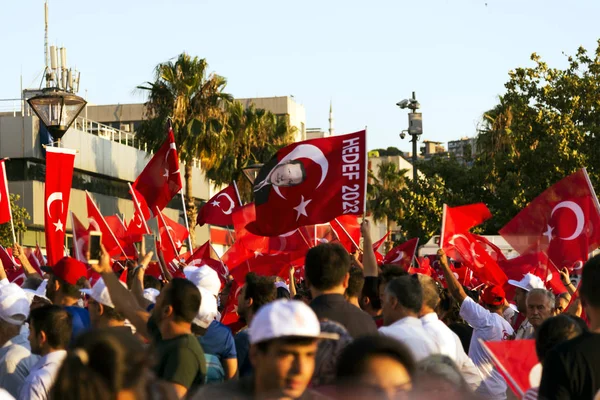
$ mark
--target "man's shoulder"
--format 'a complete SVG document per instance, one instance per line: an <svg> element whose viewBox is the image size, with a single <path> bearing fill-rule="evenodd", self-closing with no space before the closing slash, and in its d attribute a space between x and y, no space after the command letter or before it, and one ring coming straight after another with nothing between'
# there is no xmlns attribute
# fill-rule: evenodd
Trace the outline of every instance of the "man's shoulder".
<svg viewBox="0 0 600 400"><path fill-rule="evenodd" d="M559 354L573 354L579 352L589 353L592 354L596 354L596 352L590 352L590 349L595 347L600 346L600 334L586 332L574 338L560 344L555 347L553 351Z"/></svg>
<svg viewBox="0 0 600 400"><path fill-rule="evenodd" d="M216 399L253 399L253 391L251 381L249 378L242 378L237 380L231 380L217 384L205 385L193 398L194 400L209 399L213 398Z"/></svg>

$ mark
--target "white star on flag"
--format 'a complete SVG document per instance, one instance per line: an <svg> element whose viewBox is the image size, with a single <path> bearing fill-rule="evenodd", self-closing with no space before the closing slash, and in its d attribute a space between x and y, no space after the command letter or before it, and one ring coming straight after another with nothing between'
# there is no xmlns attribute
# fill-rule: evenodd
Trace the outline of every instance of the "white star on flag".
<svg viewBox="0 0 600 400"><path fill-rule="evenodd" d="M216 207L220 206L220 202L216 200L215 199L212 203L211 201L211 205L215 206Z"/></svg>
<svg viewBox="0 0 600 400"><path fill-rule="evenodd" d="M549 242L552 240L552 235L554 228L549 225L547 225L547 230L542 234L547 237Z"/></svg>
<svg viewBox="0 0 600 400"><path fill-rule="evenodd" d="M177 247L181 247L182 245L181 241L179 240L178 239L176 243L175 243Z"/></svg>
<svg viewBox="0 0 600 400"><path fill-rule="evenodd" d="M167 178L168 178L169 174L169 169L167 168L165 168L165 173L162 175Z"/></svg>
<svg viewBox="0 0 600 400"><path fill-rule="evenodd" d="M63 229L63 225L61 221L59 219L57 223L53 223L53 225L54 225L56 229L55 228L55 232L60 231L64 231Z"/></svg>
<svg viewBox="0 0 600 400"><path fill-rule="evenodd" d="M305 201L304 198L304 196L301 196L301 201L299 205L293 208L293 209L297 211L297 216L296 220L298 220L300 216L301 215L308 216L306 210L306 206L313 200L309 199Z"/></svg>

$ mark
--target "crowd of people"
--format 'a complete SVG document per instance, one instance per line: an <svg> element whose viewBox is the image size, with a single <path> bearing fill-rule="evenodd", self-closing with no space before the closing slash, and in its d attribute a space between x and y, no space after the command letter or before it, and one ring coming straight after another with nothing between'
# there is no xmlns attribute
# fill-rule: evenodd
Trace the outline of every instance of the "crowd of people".
<svg viewBox="0 0 600 400"><path fill-rule="evenodd" d="M447 256L440 249L438 256L446 287L427 275L413 274L396 265L378 265L372 247L367 220L362 225L364 253L354 257L338 244L323 242L306 253L303 279L295 279L292 269L289 282L249 272L237 291L231 281L225 282L208 266L194 267L180 266L186 278L173 278L165 273L163 282L145 274L151 254L128 266L127 280L114 271L110 256L104 251L98 264L88 266L67 256L40 274L32 268L18 243L13 246L13 256L19 260L27 277L21 286L9 282L0 261L0 399L254 399L452 399L516 399L505 376L484 347L485 342L535 338L536 352L542 367L541 376L524 395L525 399L593 399L600 387L600 352L595 351L600 339L600 255L586 262L578 289L572 285L567 269L560 272L569 293L551 293L540 278L528 273L521 281L509 281L515 290L514 298L508 298L502 287L490 286L471 291L463 287L452 272ZM238 324L223 325L220 316L231 295L237 297ZM90 269L101 277L89 285Z"/></svg>

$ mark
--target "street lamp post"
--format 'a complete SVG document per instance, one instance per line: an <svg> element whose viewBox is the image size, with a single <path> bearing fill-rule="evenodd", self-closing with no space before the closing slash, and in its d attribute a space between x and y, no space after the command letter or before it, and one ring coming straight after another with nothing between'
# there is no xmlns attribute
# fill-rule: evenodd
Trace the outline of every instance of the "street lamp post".
<svg viewBox="0 0 600 400"><path fill-rule="evenodd" d="M70 92L64 91L57 88L47 88L39 95L26 100L40 120L46 127L55 142L58 142L63 136L83 109L87 103L84 99Z"/></svg>
<svg viewBox="0 0 600 400"><path fill-rule="evenodd" d="M400 138L404 139L407 133L411 136L412 148L413 182L416 186L417 178L417 144L419 137L423 132L422 121L422 113L415 112L420 108L420 105L416 99L416 95L413 91L411 99L406 99L399 102L396 105L402 109L408 109L412 111L408 114L409 126L407 130L403 130L400 134Z"/></svg>

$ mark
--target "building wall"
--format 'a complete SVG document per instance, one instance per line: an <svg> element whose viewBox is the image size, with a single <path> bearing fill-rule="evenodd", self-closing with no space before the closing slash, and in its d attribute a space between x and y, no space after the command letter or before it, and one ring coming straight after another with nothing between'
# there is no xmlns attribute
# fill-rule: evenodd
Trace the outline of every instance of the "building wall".
<svg viewBox="0 0 600 400"><path fill-rule="evenodd" d="M292 97L286 96L279 97L251 98L240 99L236 99L247 107L251 104L258 108L262 108L277 115L288 115L290 125L296 127L297 131L295 141L301 141L306 139L306 114L304 106L296 102Z"/></svg>

